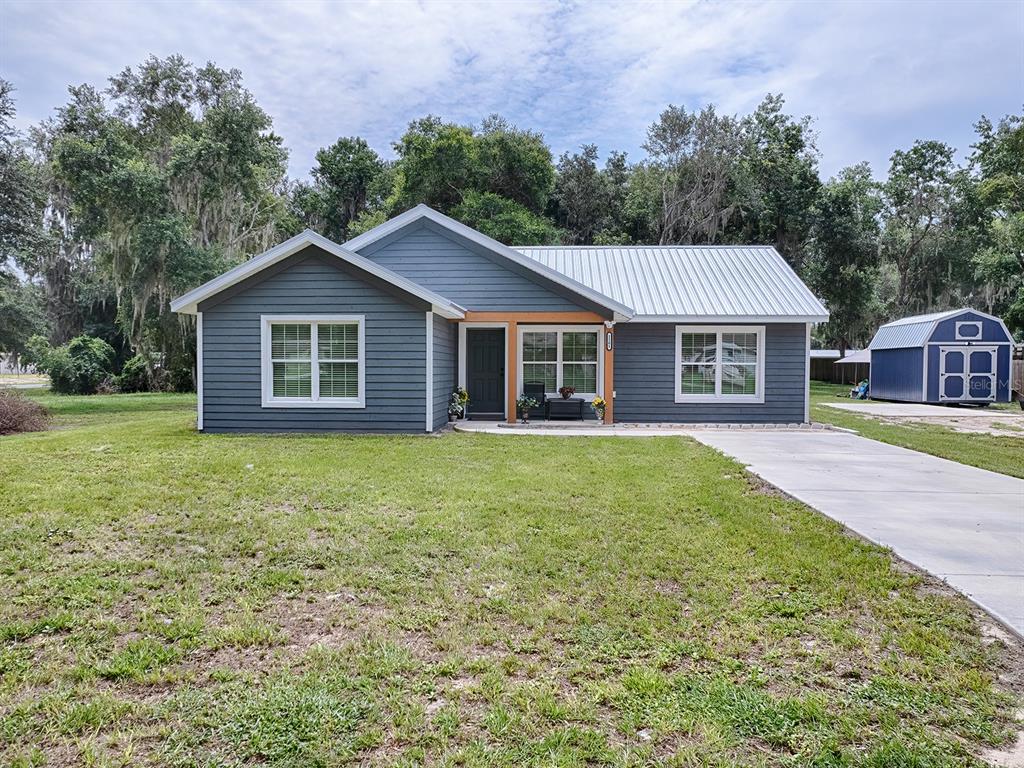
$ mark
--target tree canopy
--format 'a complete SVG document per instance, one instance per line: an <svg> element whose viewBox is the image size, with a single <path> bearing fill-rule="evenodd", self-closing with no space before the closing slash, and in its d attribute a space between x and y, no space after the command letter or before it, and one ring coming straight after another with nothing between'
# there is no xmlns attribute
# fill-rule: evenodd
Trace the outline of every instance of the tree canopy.
<svg viewBox="0 0 1024 768"><path fill-rule="evenodd" d="M812 117L788 115L782 95L770 94L749 114L725 115L715 106L667 106L648 128L638 160L587 143L555 157L542 134L491 114L472 126L429 115L412 121L390 147L393 159L381 155L361 136L342 136L318 151L307 180L289 181L285 175L287 152L268 115L244 86L241 73L171 55L127 67L105 83L70 86L66 103L24 136L14 130L14 85L0 81L0 351L21 351L33 333L44 332L55 346L85 333L106 339L119 356L180 371L193 367L193 328L169 312L169 299L307 226L340 243L419 203L426 203L507 244L769 244L775 246L827 304L832 320L815 331L819 341L844 347L866 344L877 324L901 315L965 305L1001 315L1016 332L1024 331L1024 120L1018 114L976 122L977 141L964 163L957 165L954 148L930 138L894 150L885 179L876 179L866 164L854 165L823 181Z"/></svg>

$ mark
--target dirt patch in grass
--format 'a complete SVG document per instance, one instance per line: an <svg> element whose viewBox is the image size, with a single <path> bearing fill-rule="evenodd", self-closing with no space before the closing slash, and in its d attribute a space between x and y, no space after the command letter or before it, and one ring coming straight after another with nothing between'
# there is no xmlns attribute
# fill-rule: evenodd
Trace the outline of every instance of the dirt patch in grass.
<svg viewBox="0 0 1024 768"><path fill-rule="evenodd" d="M744 473L750 493L754 494L763 495L790 500L794 500L794 498L776 486L766 481L762 478L752 472L746 471Z"/></svg>
<svg viewBox="0 0 1024 768"><path fill-rule="evenodd" d="M1012 412L998 411L987 412L983 415L957 416L954 411L950 416L930 417L901 417L887 416L883 417L869 414L857 414L872 418L884 424L897 425L918 425L946 427L958 433L971 434L983 434L1020 439L1024 449L1024 412L1017 414Z"/></svg>

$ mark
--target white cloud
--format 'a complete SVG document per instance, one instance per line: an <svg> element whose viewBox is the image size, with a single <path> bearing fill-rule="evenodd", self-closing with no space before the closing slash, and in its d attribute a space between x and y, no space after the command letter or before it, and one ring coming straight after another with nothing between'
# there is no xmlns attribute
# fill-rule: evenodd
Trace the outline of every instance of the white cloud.
<svg viewBox="0 0 1024 768"><path fill-rule="evenodd" d="M6 2L0 6L0 70L17 85L22 125L39 121L64 100L68 83L88 82L100 85L112 74L153 54L180 52L191 60L238 68L292 151L292 175L306 175L316 149L343 135L362 135L385 154L410 120L429 112L466 123L498 111L521 125L543 131L556 153L594 141L605 151L619 147L637 156L646 127L669 102L695 107L712 101L728 112L748 111L769 91L785 93L791 112L816 116L825 173L866 158L881 172L891 151L918 138L939 138L967 150L976 117L1019 110L1022 103L1024 7L1021 3L664 3L640 4L469 3L195 2L137 4L80 2L63 4Z"/></svg>

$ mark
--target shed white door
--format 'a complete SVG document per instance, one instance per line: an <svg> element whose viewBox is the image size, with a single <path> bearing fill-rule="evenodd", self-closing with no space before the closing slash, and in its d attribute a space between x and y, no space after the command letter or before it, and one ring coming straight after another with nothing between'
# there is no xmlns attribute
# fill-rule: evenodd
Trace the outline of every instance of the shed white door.
<svg viewBox="0 0 1024 768"><path fill-rule="evenodd" d="M959 401L963 400L984 401L994 401L996 392L996 347L975 347L957 346L955 347L940 347L939 393L940 401Z"/></svg>

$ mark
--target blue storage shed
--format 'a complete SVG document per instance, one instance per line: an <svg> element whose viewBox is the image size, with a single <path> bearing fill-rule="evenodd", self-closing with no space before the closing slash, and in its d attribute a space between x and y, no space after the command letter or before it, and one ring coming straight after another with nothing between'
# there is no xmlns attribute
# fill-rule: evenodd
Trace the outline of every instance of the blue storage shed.
<svg viewBox="0 0 1024 768"><path fill-rule="evenodd" d="M1010 398L1010 362L1013 339L1004 323L999 318L971 309L958 309L901 319L881 326L871 342L870 396L875 399L942 404L1008 402Z"/></svg>

